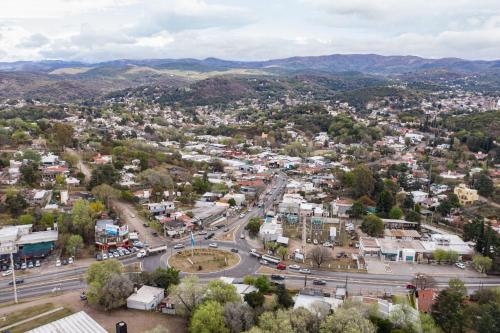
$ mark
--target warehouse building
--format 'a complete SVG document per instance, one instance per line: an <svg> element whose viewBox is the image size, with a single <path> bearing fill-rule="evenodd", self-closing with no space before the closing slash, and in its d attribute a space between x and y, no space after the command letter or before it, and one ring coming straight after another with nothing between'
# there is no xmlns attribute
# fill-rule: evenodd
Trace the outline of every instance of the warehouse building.
<svg viewBox="0 0 500 333"><path fill-rule="evenodd" d="M163 288L159 288L148 286L143 286L127 298L127 307L132 309L145 310L152 310L156 309L161 302L165 298L165 293Z"/></svg>

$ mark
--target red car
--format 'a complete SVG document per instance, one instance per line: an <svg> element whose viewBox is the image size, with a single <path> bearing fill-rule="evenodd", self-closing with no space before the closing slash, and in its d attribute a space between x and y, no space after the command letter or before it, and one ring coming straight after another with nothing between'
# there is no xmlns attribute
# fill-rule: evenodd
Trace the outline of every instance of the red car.
<svg viewBox="0 0 500 333"><path fill-rule="evenodd" d="M279 270L284 270L286 269L286 265L282 263L279 263L276 268Z"/></svg>

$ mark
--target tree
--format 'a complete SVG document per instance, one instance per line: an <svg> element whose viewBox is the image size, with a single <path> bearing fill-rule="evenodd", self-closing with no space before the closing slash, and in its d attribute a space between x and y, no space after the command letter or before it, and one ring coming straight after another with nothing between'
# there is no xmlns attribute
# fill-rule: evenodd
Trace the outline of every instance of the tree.
<svg viewBox="0 0 500 333"><path fill-rule="evenodd" d="M447 255L445 250L441 249L435 249L432 254L434 259L438 261L438 264L441 264L441 260L442 261L446 260Z"/></svg>
<svg viewBox="0 0 500 333"><path fill-rule="evenodd" d="M40 173L38 170L37 166L32 164L33 163L29 163L21 166L20 171L22 179L23 182L29 185L33 185L38 183L40 179Z"/></svg>
<svg viewBox="0 0 500 333"><path fill-rule="evenodd" d="M285 261L287 254L288 256L288 250L287 248L283 246L279 246L276 250L277 255L281 257L283 261L284 259Z"/></svg>
<svg viewBox="0 0 500 333"><path fill-rule="evenodd" d="M482 273L486 273L487 271L491 269L493 260L491 258L484 256L479 255L475 255L472 260L472 264L474 268L478 271Z"/></svg>
<svg viewBox="0 0 500 333"><path fill-rule="evenodd" d="M245 227L245 230L248 230L249 234L251 237L255 237L259 232L261 224L261 220L258 218L251 218L250 220Z"/></svg>
<svg viewBox="0 0 500 333"><path fill-rule="evenodd" d="M111 207L109 206L110 200L112 200L120 197L121 193L120 191L107 184L100 184L102 185L95 186L92 190L92 194L105 203L107 208Z"/></svg>
<svg viewBox="0 0 500 333"><path fill-rule="evenodd" d="M24 212L24 209L28 207L28 205L22 194L19 192L16 194L8 193L5 202L6 207L10 214L15 217L19 216L20 214Z"/></svg>
<svg viewBox="0 0 500 333"><path fill-rule="evenodd" d="M365 165L361 165L352 170L353 176L353 183L352 188L354 196L358 198L362 196L371 194L374 188L375 182L372 171Z"/></svg>
<svg viewBox="0 0 500 333"><path fill-rule="evenodd" d="M265 294L265 293L269 292L270 288L270 283L267 276L265 275L261 275L255 279L254 285L259 291L260 292Z"/></svg>
<svg viewBox="0 0 500 333"><path fill-rule="evenodd" d="M310 251L309 256L317 266L319 268L320 268L322 264L326 261L331 258L331 252L329 248L321 246L316 246Z"/></svg>
<svg viewBox="0 0 500 333"><path fill-rule="evenodd" d="M284 284L277 284L275 292L276 296L276 300L279 305L285 308L289 308L293 306L294 302L292 297L289 292L286 288Z"/></svg>
<svg viewBox="0 0 500 333"><path fill-rule="evenodd" d="M351 207L347 212L352 218L359 218L365 215L366 215L367 209L367 208L360 200L356 200Z"/></svg>
<svg viewBox="0 0 500 333"><path fill-rule="evenodd" d="M228 201L228 204L231 206L229 207L233 207L236 206L236 202L234 198L230 198Z"/></svg>
<svg viewBox="0 0 500 333"><path fill-rule="evenodd" d="M402 205L403 209L408 210L413 209L415 205L415 203L413 199L413 195L410 193L408 193L405 198Z"/></svg>
<svg viewBox="0 0 500 333"><path fill-rule="evenodd" d="M258 291L254 291L244 295L244 300L250 307L255 308L261 308L264 303L265 299L264 294Z"/></svg>
<svg viewBox="0 0 500 333"><path fill-rule="evenodd" d="M390 210L391 210L394 201L393 196L388 190L383 190L380 194L378 199L377 202L377 207L376 207L378 215L383 217L387 217Z"/></svg>
<svg viewBox="0 0 500 333"><path fill-rule="evenodd" d="M24 214L18 217L18 223L22 225L29 224L33 224L34 218L31 214Z"/></svg>
<svg viewBox="0 0 500 333"><path fill-rule="evenodd" d="M92 170L91 178L89 184L89 190L101 184L106 184L111 185L117 182L120 178L119 173L114 169L113 165L109 164L103 164L105 165L100 165L96 168Z"/></svg>
<svg viewBox="0 0 500 333"><path fill-rule="evenodd" d="M447 251L446 252L446 260L451 263L456 263L458 261L459 257L459 253L453 250L449 250Z"/></svg>
<svg viewBox="0 0 500 333"><path fill-rule="evenodd" d="M94 232L95 222L92 211L90 208L89 202L83 199L79 199L74 203L72 211L72 220L73 226L76 230L78 234L82 235L84 239L88 244L92 243Z"/></svg>
<svg viewBox="0 0 500 333"><path fill-rule="evenodd" d="M78 256L78 252L82 249L84 245L83 238L79 235L71 235L68 240L66 244L66 248L69 253L76 257Z"/></svg>
<svg viewBox="0 0 500 333"><path fill-rule="evenodd" d="M47 230L47 228L53 228L55 220L54 219L54 214L50 212L43 212L41 217L37 224L39 230Z"/></svg>
<svg viewBox="0 0 500 333"><path fill-rule="evenodd" d="M461 290L454 288L446 288L439 293L432 307L432 315L437 324L447 333L459 333L464 331L465 321L465 317L464 313L465 305L464 301L465 297Z"/></svg>
<svg viewBox="0 0 500 333"><path fill-rule="evenodd" d="M193 275L184 277L178 285L174 285L170 286L169 291L169 295L176 301L180 304L179 308L180 312L187 316L190 316L198 305L201 304L206 291L205 287L199 283L199 278Z"/></svg>
<svg viewBox="0 0 500 333"><path fill-rule="evenodd" d="M122 270L122 264L114 259L105 261L92 263L87 270L86 277L86 281L88 286L87 295L89 303L94 305L98 304L102 304L103 298L104 297L103 290L104 287L111 278L116 274L121 274Z"/></svg>
<svg viewBox="0 0 500 333"><path fill-rule="evenodd" d="M215 280L211 280L208 284L206 296L207 300L213 300L223 305L230 302L233 303L240 302L241 300L239 295L234 285L223 282L222 280L217 279Z"/></svg>
<svg viewBox="0 0 500 333"><path fill-rule="evenodd" d="M401 218L403 215L403 211L398 207L394 206L394 208L393 206L389 212L389 218L392 219L401 219Z"/></svg>
<svg viewBox="0 0 500 333"><path fill-rule="evenodd" d="M230 332L231 333L239 333L251 329L255 323L255 319L253 309L248 306L250 305L239 303L226 303L224 307L224 321ZM246 294L245 297L248 295L250 294Z"/></svg>
<svg viewBox="0 0 500 333"><path fill-rule="evenodd" d="M320 333L375 333L375 328L371 322L363 316L363 315L358 309L354 308L346 308L342 307L336 311L333 315L329 315L326 320L321 323Z"/></svg>
<svg viewBox="0 0 500 333"><path fill-rule="evenodd" d="M288 311L283 309L279 309L278 311L269 312L265 312L260 316L258 321L259 325L259 330L252 330L248 333L254 333L252 332L261 333L273 333L277 332L284 333L295 333L293 329Z"/></svg>
<svg viewBox="0 0 500 333"><path fill-rule="evenodd" d="M107 311L123 306L127 303L127 298L132 294L134 289L133 284L128 278L120 274L115 273L111 277L106 283L102 289L102 299L101 303Z"/></svg>
<svg viewBox="0 0 500 333"><path fill-rule="evenodd" d="M229 331L225 325L224 318L224 310L221 304L217 302L213 301L207 301L199 306L194 312L190 322L189 329L189 333L229 333Z"/></svg>
<svg viewBox="0 0 500 333"><path fill-rule="evenodd" d="M373 214L368 214L363 220L361 227L362 231L373 237L377 237L382 235L384 230L384 224L382 220L380 218Z"/></svg>
<svg viewBox="0 0 500 333"><path fill-rule="evenodd" d="M421 332L424 333L442 333L441 329L437 326L434 320L430 314L422 313L420 313L420 322Z"/></svg>
<svg viewBox="0 0 500 333"><path fill-rule="evenodd" d="M174 186L174 182L172 178L168 172L163 170L155 169L147 169L138 175L138 179L146 184L150 186L157 186L162 189L167 190L173 190Z"/></svg>
<svg viewBox="0 0 500 333"><path fill-rule="evenodd" d="M52 128L52 129L54 140L61 150L65 147L63 146L68 146L72 143L74 131L73 127L71 125L62 123L56 123Z"/></svg>
<svg viewBox="0 0 500 333"><path fill-rule="evenodd" d="M494 185L492 179L484 173L482 173L476 178L478 179L474 178L474 188L477 189L479 194L483 196L491 196L494 191Z"/></svg>

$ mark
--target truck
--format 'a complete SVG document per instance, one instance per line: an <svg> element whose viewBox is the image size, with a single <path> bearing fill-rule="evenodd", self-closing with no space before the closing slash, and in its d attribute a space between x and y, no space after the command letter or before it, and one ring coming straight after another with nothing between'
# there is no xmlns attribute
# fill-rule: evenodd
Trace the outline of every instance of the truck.
<svg viewBox="0 0 500 333"><path fill-rule="evenodd" d="M158 254L162 252L166 252L167 251L167 247L166 245L164 246L158 246L160 247L142 249L137 253L137 257L140 258L152 255L154 255Z"/></svg>
<svg viewBox="0 0 500 333"><path fill-rule="evenodd" d="M262 257L262 254L256 251L256 249L251 249L249 253L251 255L255 257L260 258Z"/></svg>

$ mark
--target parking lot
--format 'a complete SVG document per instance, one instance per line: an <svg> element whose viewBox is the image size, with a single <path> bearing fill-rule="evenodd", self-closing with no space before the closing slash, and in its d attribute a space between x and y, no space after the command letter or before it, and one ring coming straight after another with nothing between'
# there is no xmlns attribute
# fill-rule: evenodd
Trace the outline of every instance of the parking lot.
<svg viewBox="0 0 500 333"><path fill-rule="evenodd" d="M385 262L375 258L366 257L367 269L369 274L381 274L404 275L421 273L436 276L447 276L460 278L461 277L480 277L484 275L472 269L468 264L465 269L460 269L454 265L446 264L424 264L400 262Z"/></svg>

